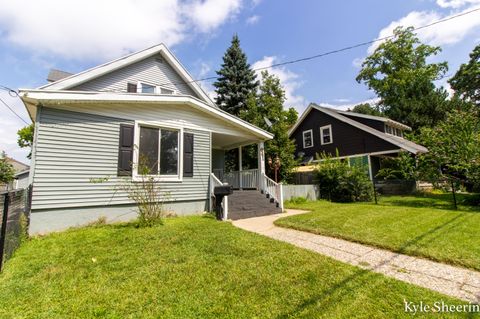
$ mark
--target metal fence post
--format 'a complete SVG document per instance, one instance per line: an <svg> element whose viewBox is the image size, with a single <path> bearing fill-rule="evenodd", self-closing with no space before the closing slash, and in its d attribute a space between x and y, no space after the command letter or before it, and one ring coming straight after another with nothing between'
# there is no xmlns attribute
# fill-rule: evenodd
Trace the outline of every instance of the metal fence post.
<svg viewBox="0 0 480 319"><path fill-rule="evenodd" d="M8 219L8 213L10 197L8 192L7 192L3 195L5 196L4 201L2 219L2 223L0 231L0 271L1 271L3 267L4 255L5 243L6 231Z"/></svg>

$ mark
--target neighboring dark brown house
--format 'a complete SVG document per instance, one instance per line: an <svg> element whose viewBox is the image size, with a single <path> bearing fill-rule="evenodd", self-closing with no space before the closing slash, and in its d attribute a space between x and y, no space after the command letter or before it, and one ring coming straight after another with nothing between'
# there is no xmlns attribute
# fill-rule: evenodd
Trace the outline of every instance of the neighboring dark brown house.
<svg viewBox="0 0 480 319"><path fill-rule="evenodd" d="M295 157L302 159L302 165L317 161L317 154L326 153L336 157L338 151L338 157L349 159L351 163L356 162L361 162L368 165L370 177L374 177L380 168L380 158L386 156L395 156L403 150L415 154L424 153L428 151L425 147L412 142L403 137L405 131L411 131L410 127L387 118L356 113L348 111L341 111L321 106L311 103L289 132L290 138L294 140L296 145Z"/></svg>

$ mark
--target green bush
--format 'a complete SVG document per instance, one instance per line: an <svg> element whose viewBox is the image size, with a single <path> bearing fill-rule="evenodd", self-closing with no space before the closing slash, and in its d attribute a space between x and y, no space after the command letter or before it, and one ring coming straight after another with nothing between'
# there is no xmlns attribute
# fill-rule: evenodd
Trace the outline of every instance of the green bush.
<svg viewBox="0 0 480 319"><path fill-rule="evenodd" d="M322 199L327 199L334 202L348 202L371 201L373 197L373 189L372 184L368 176L365 172L365 168L361 166L349 166L348 161L344 161L337 159L333 159L329 156L324 155L321 160L316 169L316 173L319 184L320 195Z"/></svg>

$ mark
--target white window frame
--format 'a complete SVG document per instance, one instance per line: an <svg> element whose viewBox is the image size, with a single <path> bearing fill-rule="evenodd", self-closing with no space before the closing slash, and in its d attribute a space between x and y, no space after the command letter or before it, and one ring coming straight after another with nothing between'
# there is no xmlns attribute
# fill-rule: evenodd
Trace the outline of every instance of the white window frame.
<svg viewBox="0 0 480 319"><path fill-rule="evenodd" d="M314 146L313 130L311 129L309 130L303 131L302 134L303 142L303 146L304 150L306 148L310 148ZM306 146L305 143L305 135L308 133L312 134L311 135L311 146Z"/></svg>
<svg viewBox="0 0 480 319"><path fill-rule="evenodd" d="M153 94L160 95L162 94L161 91L161 89L172 91L172 94L163 94L164 95L176 95L177 93L177 91L173 89L165 87L166 86L160 86L156 84L146 81L137 81L137 93L146 94L150 94L148 93L143 93L142 90L142 85L144 84L146 85L155 87L154 92Z"/></svg>
<svg viewBox="0 0 480 319"><path fill-rule="evenodd" d="M132 174L132 181L142 181L142 176L138 174L139 151L140 139L140 127L148 127L169 130L174 130L178 131L178 156L177 175L148 175L148 177L153 177L154 181L163 182L183 182L183 127L170 124L166 125L162 123L155 122L141 121L135 121L134 132L134 149L133 153ZM160 146L161 140L161 136L159 136L159 159L161 150Z"/></svg>
<svg viewBox="0 0 480 319"><path fill-rule="evenodd" d="M334 143L333 142L332 127L332 125L328 125L320 127L320 139L321 145L325 145ZM329 131L330 141L326 143L324 141L323 136L324 138L323 131L324 129L328 129Z"/></svg>

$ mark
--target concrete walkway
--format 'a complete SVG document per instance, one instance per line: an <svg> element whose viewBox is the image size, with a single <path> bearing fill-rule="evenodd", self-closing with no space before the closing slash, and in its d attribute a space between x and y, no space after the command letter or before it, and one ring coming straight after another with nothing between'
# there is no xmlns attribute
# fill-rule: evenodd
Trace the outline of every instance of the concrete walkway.
<svg viewBox="0 0 480 319"><path fill-rule="evenodd" d="M304 213L306 211L288 210L286 213L233 221L233 225L240 228L282 241L328 256L337 260L382 274L400 280L420 286L451 296L475 303L480 302L480 272L474 271L401 254L339 239L275 226L273 222L277 219L288 216Z"/></svg>

